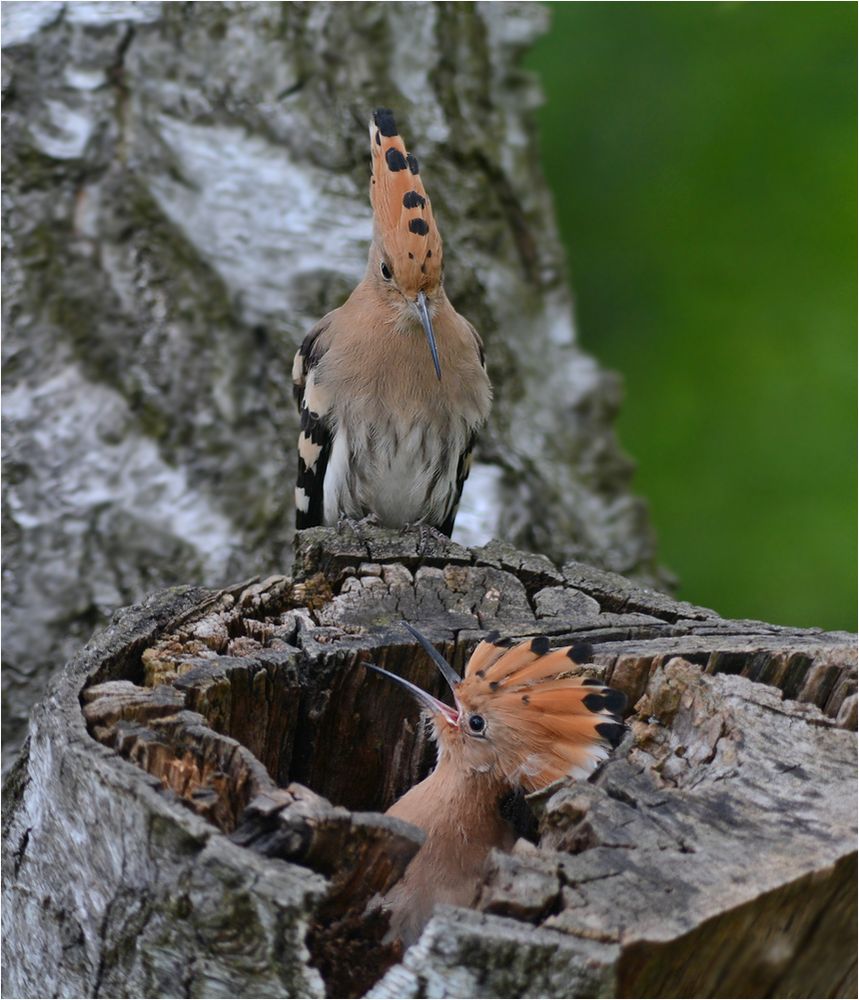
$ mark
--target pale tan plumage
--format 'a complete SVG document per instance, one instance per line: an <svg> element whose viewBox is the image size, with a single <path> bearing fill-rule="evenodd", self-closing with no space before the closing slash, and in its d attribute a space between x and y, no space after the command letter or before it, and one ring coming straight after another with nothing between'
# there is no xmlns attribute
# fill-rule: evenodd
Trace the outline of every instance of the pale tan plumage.
<svg viewBox="0 0 859 1000"><path fill-rule="evenodd" d="M414 156L407 152L389 111L377 111L371 124L373 237L365 276L344 305L325 316L308 335L295 357L293 379L301 417L296 495L297 528L334 523L342 516L357 518L374 515L387 526L401 527L408 523L427 524L450 534L476 433L488 416L492 392L484 367L481 341L473 327L453 309L442 287L442 243Z"/></svg>
<svg viewBox="0 0 859 1000"><path fill-rule="evenodd" d="M626 697L598 681L581 676L580 664L590 659L590 648L583 644L551 650L544 636L515 646L493 635L476 647L461 680L417 631L406 625L428 651L453 688L455 707L447 706L394 675L383 673L409 688L427 710L438 745L438 761L434 772L399 799L387 813L422 828L428 837L404 875L382 903L390 911L391 933L407 944L414 942L438 902L472 906L479 889L485 860L490 848L510 848L516 836L499 811L500 800L514 790L535 791L564 776L585 779L619 742L624 730L621 717Z"/></svg>

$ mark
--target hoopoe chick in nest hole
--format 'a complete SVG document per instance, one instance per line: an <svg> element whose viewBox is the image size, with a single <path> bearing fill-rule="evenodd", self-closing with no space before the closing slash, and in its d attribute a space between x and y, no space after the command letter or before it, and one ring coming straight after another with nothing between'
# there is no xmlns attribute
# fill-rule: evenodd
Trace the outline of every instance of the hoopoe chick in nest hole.
<svg viewBox="0 0 859 1000"><path fill-rule="evenodd" d="M407 946L417 939L437 902L468 907L476 903L487 855L492 848L510 850L517 836L499 811L500 802L512 791L534 792L565 776L585 780L619 743L626 729L620 718L626 704L626 696L594 679L570 675L592 656L587 643L551 650L545 636L515 645L493 633L477 646L467 665L462 679L422 635L406 625L430 656L451 687L455 705L447 705L406 680L372 664L365 665L406 687L427 712L437 746L437 763L433 772L399 799L386 813L424 829L427 838L399 881L381 902L390 915L390 934Z"/></svg>
<svg viewBox="0 0 859 1000"><path fill-rule="evenodd" d="M308 333L294 359L293 383L300 414L297 481L295 493L297 529L370 517L383 525L398 528L415 523L451 534L475 439L490 410L491 388L485 368L482 343L474 327L456 312L446 296L442 281L442 242L414 155L407 151L391 111L377 110L370 125L372 168L370 191L373 214L373 234L365 276L343 305L328 314Z"/></svg>

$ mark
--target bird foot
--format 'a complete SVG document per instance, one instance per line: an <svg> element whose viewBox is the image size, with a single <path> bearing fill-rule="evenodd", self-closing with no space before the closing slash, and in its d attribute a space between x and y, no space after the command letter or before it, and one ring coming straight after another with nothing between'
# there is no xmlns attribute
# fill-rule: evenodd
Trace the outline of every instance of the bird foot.
<svg viewBox="0 0 859 1000"><path fill-rule="evenodd" d="M435 526L422 523L408 524L404 527L408 530L418 529L418 555L423 558L430 554L433 548L439 545L444 546L450 544L450 538L441 531Z"/></svg>
<svg viewBox="0 0 859 1000"><path fill-rule="evenodd" d="M341 512L337 522L337 529L339 533L346 528L350 529L360 544L369 548L369 540L365 534L363 528L378 526L381 522L379 517L374 513L367 514L362 519L355 519Z"/></svg>

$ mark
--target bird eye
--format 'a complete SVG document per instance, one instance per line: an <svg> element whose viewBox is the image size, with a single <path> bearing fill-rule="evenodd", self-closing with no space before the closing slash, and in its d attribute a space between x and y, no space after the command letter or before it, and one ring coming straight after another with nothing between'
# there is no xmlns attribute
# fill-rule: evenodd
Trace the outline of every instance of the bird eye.
<svg viewBox="0 0 859 1000"><path fill-rule="evenodd" d="M486 725L485 720L481 715L475 714L469 717L468 723L471 731L476 734L482 734L485 730Z"/></svg>
<svg viewBox="0 0 859 1000"><path fill-rule="evenodd" d="M384 260L380 261L380 269L382 276L384 280L389 281L392 279L392 273Z"/></svg>

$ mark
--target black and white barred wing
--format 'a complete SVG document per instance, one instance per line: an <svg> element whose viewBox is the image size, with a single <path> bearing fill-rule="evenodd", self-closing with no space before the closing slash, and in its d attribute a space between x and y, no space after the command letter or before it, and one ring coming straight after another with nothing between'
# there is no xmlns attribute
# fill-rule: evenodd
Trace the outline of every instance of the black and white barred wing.
<svg viewBox="0 0 859 1000"><path fill-rule="evenodd" d="M476 439L476 435L472 435L465 450L459 455L456 477L451 498L451 504L443 522L440 526L440 531L449 537L453 535L452 534L464 483L468 477L471 467L473 447Z"/></svg>
<svg viewBox="0 0 859 1000"><path fill-rule="evenodd" d="M330 314L320 321L307 335L296 353L293 366L293 392L300 414L300 430L298 440L298 467L295 491L296 527L299 530L323 524L324 506L323 484L331 450L332 434L326 419L329 407L325 391L317 384L315 369L326 348L322 345L322 336L331 324Z"/></svg>

